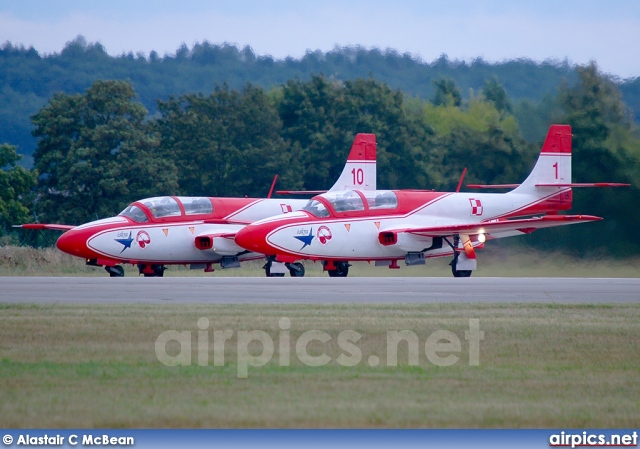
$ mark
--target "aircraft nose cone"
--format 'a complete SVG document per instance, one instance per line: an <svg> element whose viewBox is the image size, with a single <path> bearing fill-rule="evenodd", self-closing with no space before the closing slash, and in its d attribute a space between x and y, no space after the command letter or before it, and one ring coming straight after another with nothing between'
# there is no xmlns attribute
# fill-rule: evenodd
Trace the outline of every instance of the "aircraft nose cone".
<svg viewBox="0 0 640 449"><path fill-rule="evenodd" d="M61 235L58 239L56 243L57 248L62 251L68 254L75 256L81 257L85 257L86 243L81 237L78 232L74 232L73 230L70 230Z"/></svg>
<svg viewBox="0 0 640 449"><path fill-rule="evenodd" d="M269 252L269 247L267 244L259 226L248 225L242 229L236 234L235 239L236 244L250 251L266 254Z"/></svg>

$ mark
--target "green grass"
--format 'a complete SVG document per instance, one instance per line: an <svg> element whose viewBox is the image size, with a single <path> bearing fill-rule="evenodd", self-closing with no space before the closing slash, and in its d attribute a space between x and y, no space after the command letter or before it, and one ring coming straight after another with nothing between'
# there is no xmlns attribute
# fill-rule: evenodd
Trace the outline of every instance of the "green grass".
<svg viewBox="0 0 640 449"><path fill-rule="evenodd" d="M478 253L478 269L472 276L477 277L640 277L640 258L619 260L603 258L599 259L582 259L559 253L536 252L512 246L499 247L489 246ZM35 249L28 247L6 246L0 248L0 276L107 276L103 268L86 266L84 260L63 253L54 248ZM400 270L392 270L363 262L353 263L348 276L451 276L451 271L449 266L450 258L428 259L426 266L416 266L406 267L402 261ZM265 261L258 260L243 263L241 269L221 269L217 265L215 273L205 273L201 270L192 270L180 265L170 265L164 276L263 276L264 272L261 268ZM305 261L306 276L326 276L320 263ZM127 264L124 268L126 276L138 276L138 268Z"/></svg>
<svg viewBox="0 0 640 449"><path fill-rule="evenodd" d="M381 427L638 427L640 420L640 358L638 354L640 305L479 304L373 305L24 305L3 304L0 313L0 427ZM321 367L305 366L292 349L290 366L280 366L278 355L281 317L291 319L290 338L292 347L303 332L315 329L327 332L332 338L327 344L316 342L309 345L311 355L328 354L333 362ZM241 331L265 330L275 342L276 355L263 367L249 367L248 379L237 378L237 334ZM192 365L168 367L160 363L155 354L155 341L163 331L172 330L192 332ZM427 337L438 329L454 332L462 343L458 364L438 368L427 359L424 348ZM208 337L212 340L215 329L235 331L225 350L225 366L213 366L213 341L209 345L209 365L197 366L197 320L203 316L209 319ZM386 367L386 332L405 329L416 333L420 343L419 366L409 366L406 345L400 346L398 367ZM345 352L336 342L339 332L352 329L363 335L357 345L362 353L362 362L352 367L342 366L334 360ZM469 366L468 346L463 334L469 327L469 319L478 319L485 338L480 345L480 366ZM373 353L381 359L379 367L368 366L367 359ZM166 346L171 356L179 353L176 344ZM255 356L261 352L260 343L250 349Z"/></svg>

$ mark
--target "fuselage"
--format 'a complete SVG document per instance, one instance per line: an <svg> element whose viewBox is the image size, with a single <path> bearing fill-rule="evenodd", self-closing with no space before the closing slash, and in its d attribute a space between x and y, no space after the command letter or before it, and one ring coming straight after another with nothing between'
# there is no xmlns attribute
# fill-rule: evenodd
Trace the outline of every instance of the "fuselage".
<svg viewBox="0 0 640 449"><path fill-rule="evenodd" d="M235 233L247 224L266 217L298 210L306 204L307 200L236 198L184 197L157 197L136 201L130 205L118 216L90 222L76 227L64 233L57 241L57 248L72 255L95 261L99 264L123 263L186 264L213 263L219 262L226 256L237 256L241 260L262 257L237 246L233 239Z"/></svg>
<svg viewBox="0 0 640 449"><path fill-rule="evenodd" d="M368 192L354 191L332 192L314 197L302 211L272 217L253 223L237 233L235 240L238 245L248 250L276 256L283 261L298 259L325 260L401 260L410 252L423 252L426 257L438 257L452 254L452 249L440 239L418 233L400 233L392 245L383 241L383 232L432 226L451 226L459 224L480 223L558 211L571 206L571 188L548 187L544 196L512 192L506 194L490 193L464 193L421 191L374 191ZM524 230L487 234L488 239L528 233ZM482 243L475 235L472 239L474 247L481 247Z"/></svg>

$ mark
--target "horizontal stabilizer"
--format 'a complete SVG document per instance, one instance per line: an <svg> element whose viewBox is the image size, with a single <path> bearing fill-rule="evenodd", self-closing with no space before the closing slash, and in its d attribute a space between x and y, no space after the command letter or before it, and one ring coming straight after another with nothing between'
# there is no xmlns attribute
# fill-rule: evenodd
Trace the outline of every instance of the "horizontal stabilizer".
<svg viewBox="0 0 640 449"><path fill-rule="evenodd" d="M493 185L475 184L467 184L466 186L467 188L480 189L494 189L492 188L501 189L512 189L516 188L521 185L519 184L497 184Z"/></svg>
<svg viewBox="0 0 640 449"><path fill-rule="evenodd" d="M535 184L536 187L568 187L575 188L598 187L627 187L631 184L623 183L601 182L597 183L573 183L557 184L553 183L543 184Z"/></svg>
<svg viewBox="0 0 640 449"><path fill-rule="evenodd" d="M283 190L276 191L276 195L277 194L300 195L317 195L322 194L327 192L327 190L314 190L302 191L284 190Z"/></svg>
<svg viewBox="0 0 640 449"><path fill-rule="evenodd" d="M52 224L30 223L29 224L15 225L12 227L19 228L35 230L50 230L67 231L77 227L72 225Z"/></svg>
<svg viewBox="0 0 640 449"><path fill-rule="evenodd" d="M540 183L535 184L535 187L568 187L575 188L598 187L627 187L631 185L627 183L598 182L596 183ZM497 184L493 185L477 184L469 184L465 187L475 189L510 189L517 188L521 184Z"/></svg>

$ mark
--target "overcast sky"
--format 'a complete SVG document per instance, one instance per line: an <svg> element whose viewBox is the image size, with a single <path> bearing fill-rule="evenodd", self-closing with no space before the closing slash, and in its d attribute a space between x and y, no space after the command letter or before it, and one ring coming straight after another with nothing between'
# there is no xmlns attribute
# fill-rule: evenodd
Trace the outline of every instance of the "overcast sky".
<svg viewBox="0 0 640 449"><path fill-rule="evenodd" d="M100 42L111 55L156 51L161 55L174 53L183 42L190 47L205 40L215 44L227 42L242 46L249 45L259 55L270 55L279 59L289 56L299 58L308 50L328 51L337 46L357 45L408 52L430 63L444 53L452 60L469 60L480 57L492 62L524 57L539 61L547 59L568 60L579 65L595 59L602 71L624 78L640 75L640 0L540 0L525 2L510 0L481 1L373 0L329 1L280 0L266 1L232 0L0 0L0 43L8 41L33 47L41 53L60 52L66 43L81 34L90 42Z"/></svg>

